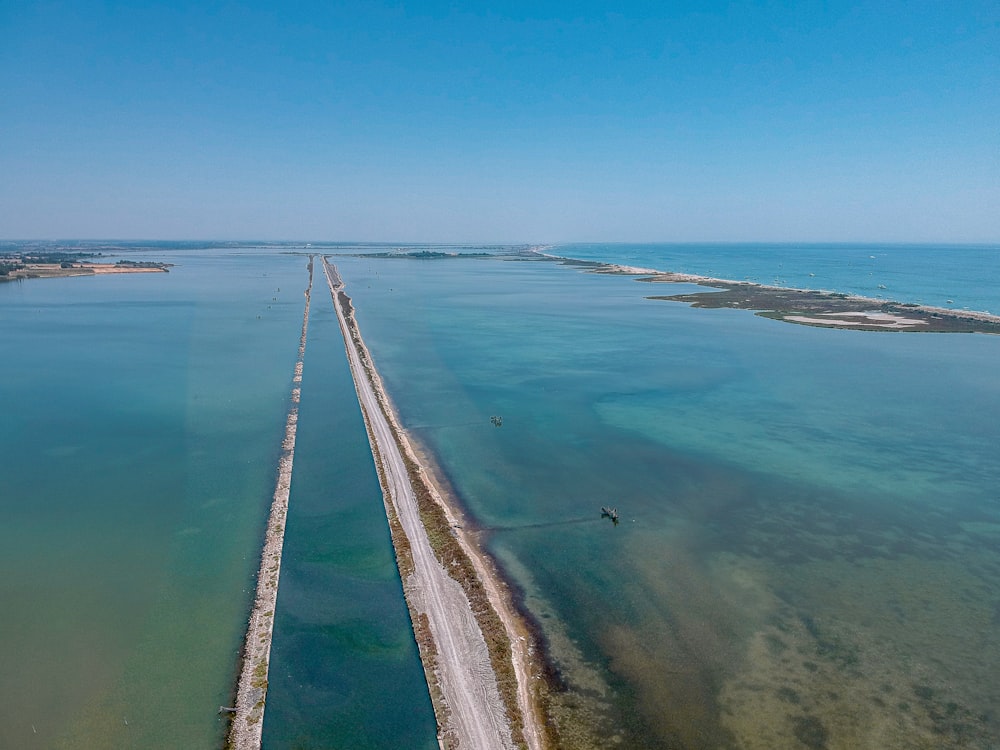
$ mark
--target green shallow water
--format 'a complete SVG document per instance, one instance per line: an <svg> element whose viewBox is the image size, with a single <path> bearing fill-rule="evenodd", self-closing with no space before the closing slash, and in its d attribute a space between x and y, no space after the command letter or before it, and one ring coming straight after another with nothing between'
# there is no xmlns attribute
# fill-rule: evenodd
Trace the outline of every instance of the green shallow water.
<svg viewBox="0 0 1000 750"><path fill-rule="evenodd" d="M341 259L339 263L354 298L361 329L406 425L434 452L465 504L486 530L486 542L518 587L569 690L561 701L576 722L589 722L598 747L990 747L1000 741L1000 693L1000 511L996 494L1000 471L994 448L1000 441L1000 339L985 336L883 334L820 330L765 320L743 311L703 310L643 299L649 288L627 278L592 275L549 263L484 260ZM605 503L622 511L619 527L599 517ZM490 426L491 414L503 415L503 428Z"/></svg>

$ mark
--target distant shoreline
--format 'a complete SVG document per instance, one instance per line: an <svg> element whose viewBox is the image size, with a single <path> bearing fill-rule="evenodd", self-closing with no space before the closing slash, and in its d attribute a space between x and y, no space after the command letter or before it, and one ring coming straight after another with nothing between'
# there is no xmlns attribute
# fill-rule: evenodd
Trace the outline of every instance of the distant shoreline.
<svg viewBox="0 0 1000 750"><path fill-rule="evenodd" d="M686 283L709 287L714 291L669 295L649 295L647 299L684 302L698 308L715 309L728 308L754 311L758 316L800 325L861 331L1000 334L1000 315L879 299L824 290L814 290L764 285L759 283L634 267L599 261L580 260L548 254L540 248L532 248L529 252L542 260L582 267L592 273L635 276L637 281L648 283Z"/></svg>
<svg viewBox="0 0 1000 750"><path fill-rule="evenodd" d="M117 274L154 273L167 273L173 264L152 262L121 261L117 263L95 263L79 261L71 263L32 263L0 258L0 265L7 264L20 266L0 275L0 281L16 281L34 278L61 278Z"/></svg>

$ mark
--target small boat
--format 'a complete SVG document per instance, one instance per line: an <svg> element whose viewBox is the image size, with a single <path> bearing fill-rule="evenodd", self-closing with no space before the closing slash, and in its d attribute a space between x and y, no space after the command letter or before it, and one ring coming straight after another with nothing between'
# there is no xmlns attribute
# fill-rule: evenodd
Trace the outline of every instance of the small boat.
<svg viewBox="0 0 1000 750"><path fill-rule="evenodd" d="M619 518L619 516L617 508L606 506L602 506L601 510L602 512L601 514L602 518L610 518L615 525L617 525Z"/></svg>

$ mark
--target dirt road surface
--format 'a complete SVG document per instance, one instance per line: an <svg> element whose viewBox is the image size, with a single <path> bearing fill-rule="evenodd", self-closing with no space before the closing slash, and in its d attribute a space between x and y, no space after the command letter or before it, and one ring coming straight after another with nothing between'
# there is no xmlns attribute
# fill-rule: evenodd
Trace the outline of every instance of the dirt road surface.
<svg viewBox="0 0 1000 750"><path fill-rule="evenodd" d="M393 428L384 412L361 357L368 355L355 344L336 293L343 287L339 275L323 263L344 337L350 366L376 458L381 467L380 477L386 497L399 520L411 548L415 571L405 583L411 606L428 619L430 632L437 650L436 675L447 710L438 719L446 742L463 750L514 750L511 732L483 636L461 585L447 574L433 552L420 518L416 497Z"/></svg>

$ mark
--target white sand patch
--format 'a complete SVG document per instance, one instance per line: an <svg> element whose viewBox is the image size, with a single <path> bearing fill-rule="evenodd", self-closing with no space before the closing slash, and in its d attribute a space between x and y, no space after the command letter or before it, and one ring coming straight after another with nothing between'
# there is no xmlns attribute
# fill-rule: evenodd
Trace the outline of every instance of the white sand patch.
<svg viewBox="0 0 1000 750"><path fill-rule="evenodd" d="M819 313L821 315L838 317L814 317L790 315L782 317L785 321L814 325L839 327L848 327L862 325L886 329L900 329L926 325L926 321L906 318L885 313L845 312L841 313ZM845 320L846 316L852 318Z"/></svg>
<svg viewBox="0 0 1000 750"><path fill-rule="evenodd" d="M853 312L823 313L823 315L843 317L862 317L872 321L878 321L893 322L905 325L925 325L927 321L916 319L907 318L889 313L870 311L864 312Z"/></svg>
<svg viewBox="0 0 1000 750"><path fill-rule="evenodd" d="M652 269L639 267L616 264L607 264L606 266L596 269L595 272L600 273L626 275L655 275L663 273L656 269Z"/></svg>

